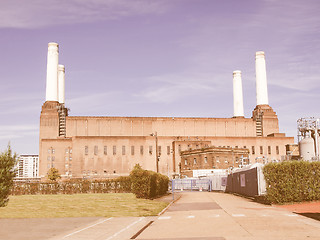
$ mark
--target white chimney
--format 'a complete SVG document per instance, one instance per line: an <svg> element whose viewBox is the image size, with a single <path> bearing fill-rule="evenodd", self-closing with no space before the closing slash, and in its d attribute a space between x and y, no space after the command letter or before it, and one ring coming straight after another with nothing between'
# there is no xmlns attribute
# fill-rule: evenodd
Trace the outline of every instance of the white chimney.
<svg viewBox="0 0 320 240"><path fill-rule="evenodd" d="M266 67L265 56L263 51L260 51L256 52L255 60L256 66L256 95L257 105L268 105L268 95L267 84Z"/></svg>
<svg viewBox="0 0 320 240"><path fill-rule="evenodd" d="M65 103L65 66L59 64L58 67L58 97L60 105Z"/></svg>
<svg viewBox="0 0 320 240"><path fill-rule="evenodd" d="M233 72L233 93L234 111L234 117L244 117L243 97L242 86L241 71L238 70Z"/></svg>
<svg viewBox="0 0 320 240"><path fill-rule="evenodd" d="M46 97L46 101L58 101L58 50L58 44L52 42L48 44L47 67Z"/></svg>

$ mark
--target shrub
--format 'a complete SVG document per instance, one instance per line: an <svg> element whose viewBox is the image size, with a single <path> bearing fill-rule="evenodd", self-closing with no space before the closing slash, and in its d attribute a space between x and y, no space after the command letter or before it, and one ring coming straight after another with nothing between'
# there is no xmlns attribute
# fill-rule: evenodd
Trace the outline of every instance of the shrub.
<svg viewBox="0 0 320 240"><path fill-rule="evenodd" d="M16 162L17 157L16 154L13 154L10 145L7 148L7 150L0 154L0 207L2 207L6 206L9 200L8 197L11 189L13 185L13 179L15 175L14 171L14 167Z"/></svg>
<svg viewBox="0 0 320 240"><path fill-rule="evenodd" d="M298 202L305 201L320 200L320 162L292 161L286 161L279 163L272 163L268 164L264 167L263 172L265 177L267 188L267 192L266 199L273 203Z"/></svg>
<svg viewBox="0 0 320 240"><path fill-rule="evenodd" d="M11 190L11 194L14 195L40 194L65 194L88 193L97 193L120 192L131 192L131 181L129 177L120 177L115 179L111 179L95 180L91 181L84 179L71 179L65 180L58 182L53 181L43 182L15 182Z"/></svg>
<svg viewBox="0 0 320 240"><path fill-rule="evenodd" d="M167 192L168 188L169 179L168 177L158 173L152 172L154 171L143 170L139 164L137 164L131 172L130 175L131 180L132 184L132 191L136 196L138 198L145 198L149 199L154 198L158 196L163 195Z"/></svg>
<svg viewBox="0 0 320 240"><path fill-rule="evenodd" d="M47 176L48 179L52 181L56 181L62 177L60 175L58 169L54 168L50 168L48 171Z"/></svg>

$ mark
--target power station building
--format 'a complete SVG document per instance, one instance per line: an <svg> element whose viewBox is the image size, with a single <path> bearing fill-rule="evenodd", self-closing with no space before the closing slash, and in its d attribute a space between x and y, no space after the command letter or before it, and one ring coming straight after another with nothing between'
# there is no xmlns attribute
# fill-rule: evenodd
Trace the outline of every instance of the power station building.
<svg viewBox="0 0 320 240"><path fill-rule="evenodd" d="M251 118L244 118L241 75L241 71L234 71L233 76L234 116L230 118L139 117L83 116L69 116L65 105L64 74L65 70L64 66L58 64L58 43L48 43L46 99L43 105L40 117L40 140L39 145L40 177L44 177L51 167L57 168L62 176L69 177L110 177L128 174L136 164L140 164L143 168L159 172L171 176L181 171L181 151L215 146L220 147L243 148L248 149L249 162L254 163L263 159L280 160L286 153L286 145L294 143L294 137L286 137L284 133L279 133L278 119L276 113L269 105L267 87L266 68L264 52L256 52L256 87L257 105L253 111Z"/></svg>

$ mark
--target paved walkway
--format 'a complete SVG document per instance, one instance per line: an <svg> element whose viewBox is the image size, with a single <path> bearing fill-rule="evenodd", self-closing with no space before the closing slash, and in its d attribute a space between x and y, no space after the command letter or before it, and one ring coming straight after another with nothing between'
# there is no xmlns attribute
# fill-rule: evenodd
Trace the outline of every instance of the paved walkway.
<svg viewBox="0 0 320 240"><path fill-rule="evenodd" d="M196 192L185 192L180 199L162 215L155 220L150 226L137 237L137 239L158 239L167 240L171 239L180 240L199 240L201 239L206 240L210 239L217 240L234 240L273 239L288 239L292 240L299 239L320 239L320 222L315 220L304 217L283 209L262 205L240 197L228 194L220 193Z"/></svg>

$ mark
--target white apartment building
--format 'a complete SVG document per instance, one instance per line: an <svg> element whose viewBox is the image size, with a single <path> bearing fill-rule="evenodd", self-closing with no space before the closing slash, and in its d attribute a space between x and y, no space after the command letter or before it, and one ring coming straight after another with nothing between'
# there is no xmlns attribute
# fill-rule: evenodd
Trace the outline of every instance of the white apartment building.
<svg viewBox="0 0 320 240"><path fill-rule="evenodd" d="M17 165L17 173L16 177L19 178L34 178L39 177L39 155L20 155L19 158Z"/></svg>

